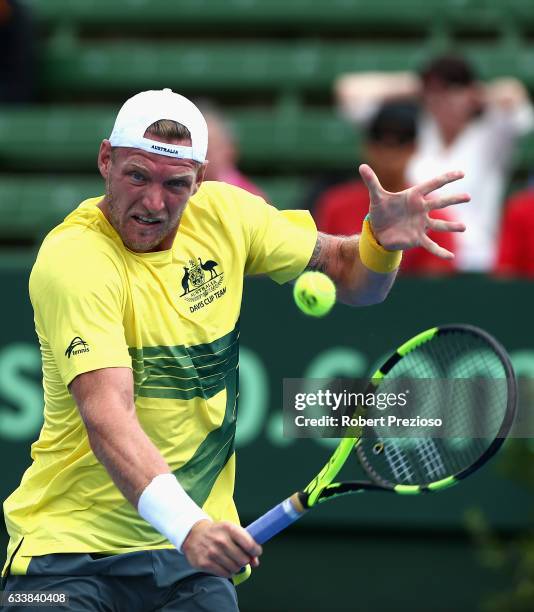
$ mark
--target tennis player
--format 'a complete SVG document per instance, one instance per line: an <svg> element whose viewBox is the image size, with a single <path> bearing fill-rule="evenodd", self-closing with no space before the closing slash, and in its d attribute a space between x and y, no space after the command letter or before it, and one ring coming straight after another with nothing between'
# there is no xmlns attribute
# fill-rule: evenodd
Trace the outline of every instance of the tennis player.
<svg viewBox="0 0 534 612"><path fill-rule="evenodd" d="M325 270L338 285L340 300L357 306L383 301L393 282L403 249L420 244L439 257L453 256L426 237L426 230L463 231L462 224L428 219L428 210L468 201L467 194L426 199L428 193L463 176L455 171L397 194L385 192L369 166L359 168L370 193L370 213L359 236L347 238L319 235L308 211L280 211L242 189L217 182L203 182L208 136L206 122L196 107L185 98L167 89L139 93L127 101L118 113L111 137L101 143L97 164L106 184L105 195L86 200L45 238L30 277L30 293L42 355L45 403L44 426L32 450L33 461L15 492L5 501L4 510L10 540L3 574L8 592L67 593L70 611L237 610L236 593L229 577L244 565L257 566L261 548L240 525L233 500L239 327L239 317L244 275L263 273L280 283L292 280L306 268Z"/></svg>

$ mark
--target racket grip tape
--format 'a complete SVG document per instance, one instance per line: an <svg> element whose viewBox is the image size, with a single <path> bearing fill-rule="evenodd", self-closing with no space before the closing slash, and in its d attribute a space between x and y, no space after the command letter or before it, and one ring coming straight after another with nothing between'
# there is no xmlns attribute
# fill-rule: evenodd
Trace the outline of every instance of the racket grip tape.
<svg viewBox="0 0 534 612"><path fill-rule="evenodd" d="M270 510L245 528L258 544L262 544L293 523L301 517L306 511L298 499L298 494L294 494Z"/></svg>

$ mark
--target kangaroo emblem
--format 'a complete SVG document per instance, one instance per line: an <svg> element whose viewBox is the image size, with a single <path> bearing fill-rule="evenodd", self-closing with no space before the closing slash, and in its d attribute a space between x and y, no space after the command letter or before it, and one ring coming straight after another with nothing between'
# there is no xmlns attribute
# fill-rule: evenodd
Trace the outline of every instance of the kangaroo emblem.
<svg viewBox="0 0 534 612"><path fill-rule="evenodd" d="M189 268L188 268L184 266L183 268L185 273L184 274L181 281L182 287L184 291L184 292L180 297L184 296L185 295L190 292L189 284L189 280L190 276L189 272Z"/></svg>

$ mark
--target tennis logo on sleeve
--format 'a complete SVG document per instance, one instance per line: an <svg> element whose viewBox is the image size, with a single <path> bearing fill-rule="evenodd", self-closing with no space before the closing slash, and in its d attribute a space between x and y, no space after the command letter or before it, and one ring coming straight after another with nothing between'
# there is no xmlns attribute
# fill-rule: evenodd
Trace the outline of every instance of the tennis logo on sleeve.
<svg viewBox="0 0 534 612"><path fill-rule="evenodd" d="M220 268L219 262L211 259L204 259L200 257L195 258L191 257L188 262L188 265L183 266L184 272L182 276L181 283L183 292L178 296L193 304L189 308L192 313L212 303L221 297L226 294L226 287L221 287L224 279L224 273Z"/></svg>
<svg viewBox="0 0 534 612"><path fill-rule="evenodd" d="M71 341L64 354L70 359L71 356L89 352L89 346L81 337L77 336Z"/></svg>

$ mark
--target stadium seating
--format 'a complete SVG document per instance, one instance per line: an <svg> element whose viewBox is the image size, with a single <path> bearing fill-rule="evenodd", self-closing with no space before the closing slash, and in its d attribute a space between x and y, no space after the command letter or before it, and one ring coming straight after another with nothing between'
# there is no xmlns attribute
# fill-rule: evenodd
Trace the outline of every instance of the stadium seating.
<svg viewBox="0 0 534 612"><path fill-rule="evenodd" d="M395 71L417 69L440 48L418 42L346 43L307 40L302 42L214 42L210 41L185 43L163 42L156 43L126 41L118 42L49 45L41 57L40 84L43 91L63 96L128 93L134 90L170 86L189 95L210 94L249 94L253 92L272 92L273 97L288 92L329 92L336 77L341 73L357 71L382 70ZM505 75L515 76L534 88L534 47L525 47L505 44L497 46L493 43L470 44L459 47L473 63L482 77L487 79Z"/></svg>
<svg viewBox="0 0 534 612"><path fill-rule="evenodd" d="M427 1L405 0L400 12L392 0L332 0L326 4L308 0L285 1L241 0L188 0L176 3L159 0L81 0L36 2L31 3L38 21L47 32L42 47L40 77L42 91L51 96L126 93L136 89L170 85L191 95L206 94L265 92L329 92L335 77L345 71L417 69L429 57L451 45L471 59L484 79L511 73L534 89L534 48L519 36L523 29L534 29L534 17L528 0L511 0L507 4L480 0ZM454 35L465 30L474 35L452 43ZM333 36L332 30L344 28L348 36ZM476 33L495 34L477 42ZM169 31L160 41L162 28ZM227 28L241 35L228 35ZM93 34L85 32L91 25L94 29ZM286 36L297 31L299 36Z"/></svg>
<svg viewBox="0 0 534 612"><path fill-rule="evenodd" d="M404 0L400 11L397 0L333 0L323 3L312 0L246 0L181 0L175 3L164 0L70 0L66 2L62 0L31 0L30 4L42 24L52 27L67 25L78 27L91 26L106 30L124 26L156 27L174 30L184 26L207 29L219 28L223 25L239 28L245 26L254 27L262 31L282 30L304 32L338 30L358 33L368 31L369 27L399 34L412 31L425 32L434 26L446 27L453 31L500 31L507 17L518 18L529 17L526 24L533 25L530 0L509 0L505 2L482 0L454 0L448 3L441 0Z"/></svg>
<svg viewBox="0 0 534 612"><path fill-rule="evenodd" d="M267 175L275 172L288 174L300 171L308 172L325 169L351 169L358 157L361 136L329 110L308 110L295 116L266 110L239 110L227 115L240 143L245 167L249 171L260 171ZM95 167L99 142L110 134L116 109L112 107L67 107L12 109L0 107L0 163L4 168L32 171L56 171L73 170L92 171ZM525 169L534 166L534 135L524 139L517 162Z"/></svg>
<svg viewBox="0 0 534 612"><path fill-rule="evenodd" d="M96 157L100 141L110 135L116 107L41 107L25 109L0 108L0 164L6 168L14 169L23 167L27 170L83 170L90 171L95 168ZM254 110L240 110L227 113L241 144L242 155L248 170L262 169L267 172L281 171L310 170L310 164L318 163L327 168L352 167L356 156L358 136L329 110L311 110L297 115Z"/></svg>
<svg viewBox="0 0 534 612"><path fill-rule="evenodd" d="M0 197L2 216L10 222L0 224L0 239L33 239L37 240L56 223L63 218L84 198L98 195L102 190L102 182L96 174L94 178L78 177L54 177L26 176L23 180L18 176L0 176Z"/></svg>

